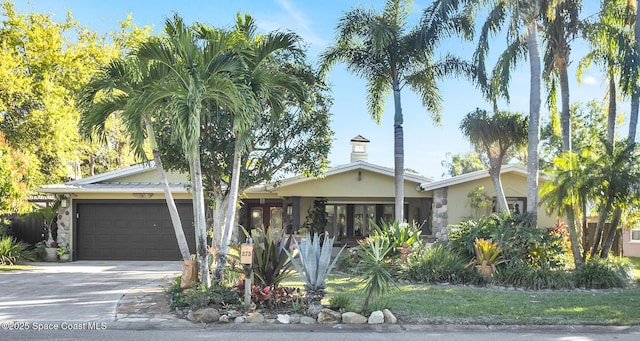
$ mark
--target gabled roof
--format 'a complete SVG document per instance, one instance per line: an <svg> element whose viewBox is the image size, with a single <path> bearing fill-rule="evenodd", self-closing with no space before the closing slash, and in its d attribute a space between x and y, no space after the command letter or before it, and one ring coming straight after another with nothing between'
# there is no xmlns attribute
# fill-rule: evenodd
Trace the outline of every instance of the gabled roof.
<svg viewBox="0 0 640 341"><path fill-rule="evenodd" d="M489 177L489 170L481 170L479 171L471 172L450 178L434 181L427 183L422 183L419 188L420 190L425 191L429 191L446 187L452 186L463 183L467 182L481 179ZM525 166L517 164L506 164L501 167L501 174L507 173L511 172L527 176L527 171Z"/></svg>
<svg viewBox="0 0 640 341"><path fill-rule="evenodd" d="M383 175L395 177L394 169L381 166L360 160L356 160L347 164L345 164L329 168L322 178L326 178L331 176L356 170L364 170ZM316 178L303 176L294 176L282 180L277 187L284 187L309 181L317 180ZM432 182L432 179L413 173L405 172L404 177L405 180L411 181L419 184ZM265 189L265 184L254 186L257 188Z"/></svg>
<svg viewBox="0 0 640 341"><path fill-rule="evenodd" d="M97 192L104 193L159 193L163 191L161 184L156 182L118 182L117 180L138 174L155 171L156 167L154 161L133 165L129 167L96 175L62 184L44 185L37 189L38 192L51 193L93 193ZM172 193L186 193L187 189L184 183L168 183Z"/></svg>

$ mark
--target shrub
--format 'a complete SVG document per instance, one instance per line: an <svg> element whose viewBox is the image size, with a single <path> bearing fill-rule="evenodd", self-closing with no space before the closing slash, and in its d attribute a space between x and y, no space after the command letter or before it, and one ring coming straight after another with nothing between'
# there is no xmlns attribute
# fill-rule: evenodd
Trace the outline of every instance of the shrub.
<svg viewBox="0 0 640 341"><path fill-rule="evenodd" d="M332 309L340 311L349 311L352 306L353 301L353 297L351 295L343 293L340 293L330 298L329 302Z"/></svg>
<svg viewBox="0 0 640 341"><path fill-rule="evenodd" d="M402 247L404 243L413 248L418 247L422 240L420 237L421 231L416 224L400 223L396 222L390 223L383 221L379 224L371 221L371 225L373 228L372 232L369 237L374 239L378 238L383 239L389 244L391 248L389 253L390 257L399 255L398 248Z"/></svg>
<svg viewBox="0 0 640 341"><path fill-rule="evenodd" d="M539 267L563 268L563 255L566 250L565 237L556 233L552 233L546 229L531 228L529 215L513 215L505 211L504 213L497 213L474 220L465 221L449 228L449 236L447 244L452 250L467 254L470 259L474 254L474 243L476 238L492 239L498 243L503 250L503 257L511 267L527 264Z"/></svg>
<svg viewBox="0 0 640 341"><path fill-rule="evenodd" d="M366 238L358 242L360 247L358 253L361 259L358 268L358 272L363 285L366 296L362 311L366 311L371 299L377 300L378 298L382 297L397 285L391 273L393 265L387 256L392 247L387 240L378 238Z"/></svg>
<svg viewBox="0 0 640 341"><path fill-rule="evenodd" d="M493 281L495 284L512 286L535 290L548 289L569 289L575 287L570 273L560 269L551 269L547 267L534 267L527 265L512 267L506 267L502 268L494 274Z"/></svg>
<svg viewBox="0 0 640 341"><path fill-rule="evenodd" d="M336 268L341 271L352 274L356 274L358 265L361 259L359 255L358 256L358 251L359 247L358 246L346 249L346 252L342 253L341 258L340 256L336 265Z"/></svg>
<svg viewBox="0 0 640 341"><path fill-rule="evenodd" d="M240 304L237 294L229 288L221 286L214 286L207 288L201 285L195 285L191 289L183 290L180 285L181 283L181 276L178 276L174 282L167 288L166 292L169 298L170 308L172 309L184 307L188 307L195 309L212 305L226 306L231 305L236 305Z"/></svg>
<svg viewBox="0 0 640 341"><path fill-rule="evenodd" d="M290 260L285 250L289 250L291 243L291 236L287 237L284 234L282 229L271 228L266 231L260 228L252 230L250 234L243 229L246 236L252 238L254 247L253 266L255 280L255 284L263 287L268 286L273 288L278 286L282 280L294 274ZM233 247L239 255L238 245Z"/></svg>
<svg viewBox="0 0 640 341"><path fill-rule="evenodd" d="M0 238L0 264L7 265L13 265L23 258L27 249L28 245L24 242L18 241L14 238L10 236L5 236Z"/></svg>
<svg viewBox="0 0 640 341"><path fill-rule="evenodd" d="M573 276L576 287L593 288L602 288L625 287L629 285L635 280L634 267L628 260L621 258L610 258L604 259L596 258L592 258L575 269Z"/></svg>
<svg viewBox="0 0 640 341"><path fill-rule="evenodd" d="M333 260L331 260L333 248L334 238L330 238L326 234L321 244L319 234L314 234L312 239L310 233L306 233L306 238L299 243L295 241L296 247L299 251L298 255L299 263L289 251L285 251L291 262L305 282L305 287L307 312L314 317L322 310L321 300L325 297L326 279L336 264L344 248L341 249Z"/></svg>
<svg viewBox="0 0 640 341"><path fill-rule="evenodd" d="M408 257L408 262L403 268L400 276L405 279L435 283L447 282L452 283L475 283L479 282L479 278L476 272L472 269L465 268L467 261L466 257L457 252L452 251L441 245L438 245L430 248L422 248Z"/></svg>

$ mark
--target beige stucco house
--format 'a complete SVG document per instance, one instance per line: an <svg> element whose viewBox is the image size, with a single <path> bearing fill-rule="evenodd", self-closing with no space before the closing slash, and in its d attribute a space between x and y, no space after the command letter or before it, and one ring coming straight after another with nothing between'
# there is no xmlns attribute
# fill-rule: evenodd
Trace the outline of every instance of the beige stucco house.
<svg viewBox="0 0 640 341"><path fill-rule="evenodd" d="M73 259L176 260L180 257L156 168L152 162L65 183L40 187L39 192L56 194L65 198L58 219L58 241L70 245ZM279 227L295 231L303 226L309 210L319 198L325 200L328 222L325 230L345 243L367 235L371 229L370 221L394 220L394 170L367 162L367 139L359 135L351 140L351 159L349 163L330 168L322 178L309 178L301 176L288 177L276 184L265 184L248 189L242 196L242 207L239 212L239 224L250 229L258 227ZM467 205L467 194L476 186L483 186L490 197L495 195L488 171L478 171L460 176L437 181L409 172L405 172L405 219L419 225L424 236L442 237L448 224L455 224L473 215L473 209ZM502 179L505 193L512 209L522 212L526 209L526 169L517 165L505 165L502 170ZM184 229L192 251L194 248L193 225L190 195L187 189L187 175L171 173L169 177L173 194L177 201ZM540 226L552 226L558 217L548 216L541 207L538 212Z"/></svg>

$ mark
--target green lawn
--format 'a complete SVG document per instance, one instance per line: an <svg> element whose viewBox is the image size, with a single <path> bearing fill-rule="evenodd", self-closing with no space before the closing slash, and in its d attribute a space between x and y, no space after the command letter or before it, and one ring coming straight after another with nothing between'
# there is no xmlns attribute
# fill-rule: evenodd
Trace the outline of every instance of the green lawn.
<svg viewBox="0 0 640 341"><path fill-rule="evenodd" d="M31 269L36 268L36 266L28 265L1 265L0 263L0 273L3 272Z"/></svg>
<svg viewBox="0 0 640 341"><path fill-rule="evenodd" d="M387 307L404 323L437 324L442 323L467 324L562 324L623 325L640 325L640 288L585 291L536 291L502 290L492 288L443 285L415 284L401 284L399 288L383 299ZM345 293L354 298L354 310L358 310L364 301L364 294L356 279L348 275L335 274L330 276L327 285L328 294L323 303L328 304L330 296L340 293ZM282 283L286 286L303 286L302 282L297 276ZM637 267L640 259L633 259Z"/></svg>
<svg viewBox="0 0 640 341"><path fill-rule="evenodd" d="M634 265L636 274L636 278L640 281L640 258L634 257L624 257L626 258Z"/></svg>

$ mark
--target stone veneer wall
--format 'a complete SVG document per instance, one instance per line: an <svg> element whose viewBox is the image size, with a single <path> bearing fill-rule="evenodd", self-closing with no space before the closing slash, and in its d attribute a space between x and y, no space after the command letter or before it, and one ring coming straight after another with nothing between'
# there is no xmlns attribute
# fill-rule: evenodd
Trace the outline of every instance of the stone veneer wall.
<svg viewBox="0 0 640 341"><path fill-rule="evenodd" d="M64 246L70 246L71 222L71 212L69 207L60 207L58 211L57 222L57 241L59 245Z"/></svg>
<svg viewBox="0 0 640 341"><path fill-rule="evenodd" d="M446 187L445 188L434 190L433 195L432 219L432 223L433 231L437 239L441 239L446 240L448 235L447 236L448 215L448 200L447 202L448 191Z"/></svg>

